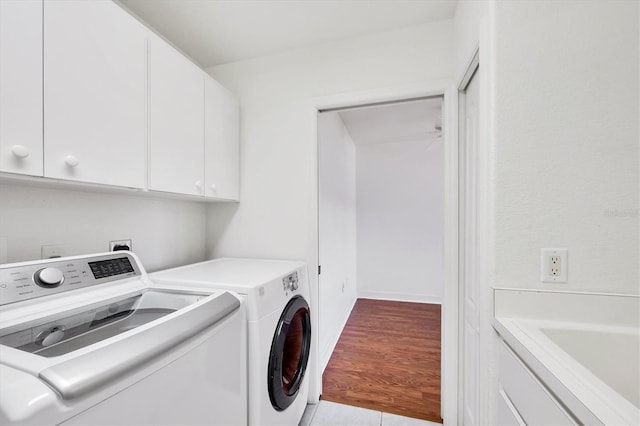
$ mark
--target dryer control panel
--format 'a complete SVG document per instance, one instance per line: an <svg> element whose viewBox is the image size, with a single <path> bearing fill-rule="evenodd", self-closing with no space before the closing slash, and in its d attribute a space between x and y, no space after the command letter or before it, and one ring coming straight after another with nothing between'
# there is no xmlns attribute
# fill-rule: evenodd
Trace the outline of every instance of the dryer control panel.
<svg viewBox="0 0 640 426"><path fill-rule="evenodd" d="M282 279L283 283L283 289L287 295L290 290L290 292L294 292L298 289L299 285L298 273L297 271L293 273L286 276Z"/></svg>
<svg viewBox="0 0 640 426"><path fill-rule="evenodd" d="M81 257L71 257L4 265L0 266L0 306L12 303L72 290L122 279L141 275L141 270L133 256L126 252L119 251L110 254Z"/></svg>

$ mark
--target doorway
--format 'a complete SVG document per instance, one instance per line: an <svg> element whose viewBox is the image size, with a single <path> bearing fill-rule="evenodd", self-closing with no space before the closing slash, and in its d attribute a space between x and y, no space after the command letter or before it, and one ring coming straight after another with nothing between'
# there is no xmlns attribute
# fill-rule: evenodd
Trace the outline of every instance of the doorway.
<svg viewBox="0 0 640 426"><path fill-rule="evenodd" d="M321 373L325 369L357 298L440 304L442 300L443 282L443 209L444 167L442 129L442 96L349 108L318 112L318 151L319 303L322 308L319 323L319 352ZM439 359L436 367L439 387ZM438 317L438 341L441 335Z"/></svg>

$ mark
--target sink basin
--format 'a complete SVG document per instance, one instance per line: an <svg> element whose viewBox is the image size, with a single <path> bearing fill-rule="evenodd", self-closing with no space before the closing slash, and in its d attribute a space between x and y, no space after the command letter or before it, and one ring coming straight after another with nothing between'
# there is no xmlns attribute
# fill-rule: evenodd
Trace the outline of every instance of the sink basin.
<svg viewBox="0 0 640 426"><path fill-rule="evenodd" d="M542 332L554 343L579 363L640 410L640 334L632 332L623 328L604 331L582 329L560 328L541 328Z"/></svg>

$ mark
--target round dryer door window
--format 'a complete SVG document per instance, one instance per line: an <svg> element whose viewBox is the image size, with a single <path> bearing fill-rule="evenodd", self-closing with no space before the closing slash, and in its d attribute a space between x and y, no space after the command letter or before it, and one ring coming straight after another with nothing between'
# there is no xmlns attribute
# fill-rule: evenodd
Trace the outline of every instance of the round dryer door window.
<svg viewBox="0 0 640 426"><path fill-rule="evenodd" d="M309 307L303 296L295 296L287 304L278 322L271 346L268 369L268 388L270 400L274 408L280 412L293 403L303 380L309 359L311 339L311 324Z"/></svg>

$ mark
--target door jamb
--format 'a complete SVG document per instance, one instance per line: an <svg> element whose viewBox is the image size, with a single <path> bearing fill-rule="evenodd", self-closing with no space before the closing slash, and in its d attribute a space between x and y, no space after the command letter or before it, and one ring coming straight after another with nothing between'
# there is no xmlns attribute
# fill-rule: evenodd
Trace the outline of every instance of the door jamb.
<svg viewBox="0 0 640 426"><path fill-rule="evenodd" d="M441 346L441 416L447 424L457 424L458 336L458 282L457 278L458 264L457 178L458 168L457 145L457 89L451 85L451 80L439 80L418 83L414 85L362 91L322 97L312 99L309 108L310 118L313 144L311 148L311 155L313 175L311 202L312 213L310 254L315 263L309 265L312 300L312 320L313 324L319 325L319 290L317 273L319 264L318 191L318 113L324 110L359 106L378 103L403 101L420 98L440 96L444 97L443 116L443 139L445 147L444 172L445 189L444 212L444 282L442 307ZM320 357L318 331L313 335L310 373L309 402L317 403L322 392L322 373L320 366ZM447 270L455 271L455 275L448 275ZM446 219L454 213L455 220ZM446 359L456 360L452 363L446 363ZM455 157L450 157L451 151L455 151ZM456 148L447 150L447 146ZM454 191L450 196L447 191Z"/></svg>

